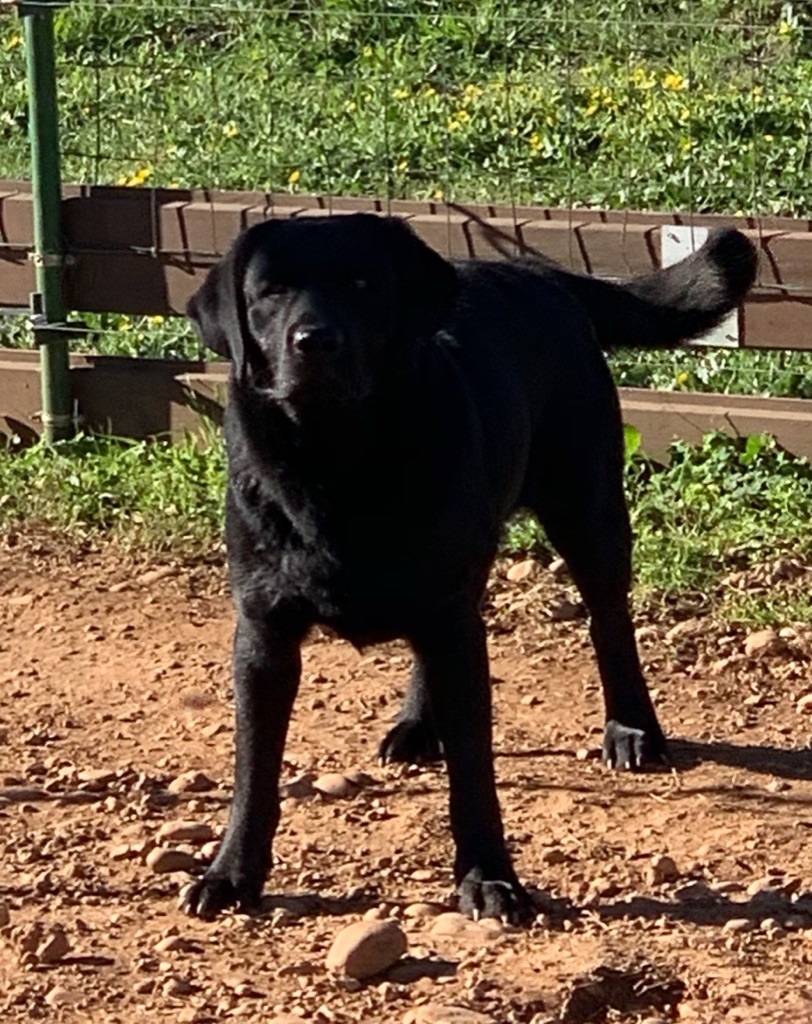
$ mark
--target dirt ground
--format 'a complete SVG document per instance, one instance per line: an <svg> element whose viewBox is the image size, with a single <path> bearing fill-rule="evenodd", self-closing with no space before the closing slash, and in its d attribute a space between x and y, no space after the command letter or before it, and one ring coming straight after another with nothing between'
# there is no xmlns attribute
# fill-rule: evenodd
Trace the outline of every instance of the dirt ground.
<svg viewBox="0 0 812 1024"><path fill-rule="evenodd" d="M453 907L444 768L379 768L375 748L397 708L409 670L407 652L397 644L362 652L318 634L305 649L303 682L287 748L285 779L362 771L350 796L334 799L315 794L285 797L265 912L254 918L229 913L213 924L187 918L175 906L185 872L157 873L147 860L163 825L181 820L198 824L193 840L160 841L205 864L226 821L231 772L232 728L228 669L232 614L221 565L143 564L110 549L69 547L46 536L0 536L0 925L0 1011L5 1022L56 1019L102 1022L305 1020L322 1024L483 1024L609 1021L812 1022L812 751L812 626L797 624L765 636L718 632L702 621L642 621L638 631L650 685L673 746L673 769L638 775L611 773L594 756L602 731L599 692L584 620L552 621L550 611L566 615L567 582L540 568L494 574L489 610L498 776L504 817L520 876L538 891L543 912L531 929L515 930L430 916ZM364 914L397 916L409 940L409 955L384 975L356 985L334 978L324 966L335 933Z"/></svg>

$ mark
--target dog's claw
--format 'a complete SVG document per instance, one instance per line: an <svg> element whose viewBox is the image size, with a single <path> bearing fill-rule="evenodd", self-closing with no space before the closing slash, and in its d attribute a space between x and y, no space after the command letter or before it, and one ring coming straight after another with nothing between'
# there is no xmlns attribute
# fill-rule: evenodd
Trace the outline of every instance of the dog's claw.
<svg viewBox="0 0 812 1024"><path fill-rule="evenodd" d="M475 868L468 872L458 887L459 910L476 921L488 918L499 920L506 924L522 924L530 921L535 917L536 911L529 895L514 876L510 881L499 879L488 879L482 869ZM505 874L512 875L512 871L506 869Z"/></svg>
<svg viewBox="0 0 812 1024"><path fill-rule="evenodd" d="M385 736L379 747L379 758L383 765L392 763L421 764L440 761L443 757L441 745L432 726L420 719L403 719L395 724Z"/></svg>
<svg viewBox="0 0 812 1024"><path fill-rule="evenodd" d="M236 886L227 876L211 873L207 873L201 878L193 882L182 891L179 902L179 908L187 914L206 920L212 920L225 909L234 905L246 912L256 909L259 903L259 895L246 887Z"/></svg>
<svg viewBox="0 0 812 1024"><path fill-rule="evenodd" d="M626 726L614 720L606 722L602 754L603 760L608 766L622 770L635 771L644 768L646 764L664 762L666 758L665 739L657 726L648 730Z"/></svg>

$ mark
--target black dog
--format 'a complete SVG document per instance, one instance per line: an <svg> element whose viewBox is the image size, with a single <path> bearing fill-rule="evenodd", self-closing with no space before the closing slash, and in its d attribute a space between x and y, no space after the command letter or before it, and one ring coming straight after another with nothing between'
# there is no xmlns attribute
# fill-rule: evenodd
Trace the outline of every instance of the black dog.
<svg viewBox="0 0 812 1024"><path fill-rule="evenodd" d="M271 862L271 842L279 817L278 785L285 735L300 676L300 644L313 623L325 624L356 645L404 637L415 652L406 703L380 750L389 762L447 758L459 904L467 913L522 919L531 909L506 850L492 767L489 674L480 602L505 519L519 506L533 510L568 565L588 608L606 705L605 760L631 769L664 755L666 744L641 674L627 602L630 579L630 528L622 490L622 434L617 395L600 349L621 343L663 347L706 331L740 302L755 276L755 252L743 234L723 229L683 263L619 285L575 275L541 259L450 264L426 246L400 220L362 215L267 222L245 231L191 300L188 311L207 346L232 359L231 394L225 425L229 464L226 533L237 621L234 651L237 741L235 790L227 835L213 864L184 897L187 911L209 918L228 905L256 906Z"/></svg>

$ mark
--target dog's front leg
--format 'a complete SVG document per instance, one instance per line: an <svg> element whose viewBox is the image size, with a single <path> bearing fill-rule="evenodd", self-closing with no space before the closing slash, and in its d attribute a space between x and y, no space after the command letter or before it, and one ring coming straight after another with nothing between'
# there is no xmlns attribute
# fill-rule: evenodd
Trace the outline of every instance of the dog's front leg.
<svg viewBox="0 0 812 1024"><path fill-rule="evenodd" d="M286 734L301 672L300 644L301 633L272 621L252 619L241 614L238 620L234 643L234 687L236 722L236 758L234 791L227 831L217 856L205 875L188 889L183 898L183 908L191 914L209 919L231 904L248 911L258 905L271 862L271 844L279 819L279 778Z"/></svg>
<svg viewBox="0 0 812 1024"><path fill-rule="evenodd" d="M422 665L440 741L445 751L449 778L451 827L456 849L454 869L461 911L475 917L493 917L518 922L532 915L532 902L516 877L505 842L493 770L491 703L485 628L474 603L439 614L409 638Z"/></svg>

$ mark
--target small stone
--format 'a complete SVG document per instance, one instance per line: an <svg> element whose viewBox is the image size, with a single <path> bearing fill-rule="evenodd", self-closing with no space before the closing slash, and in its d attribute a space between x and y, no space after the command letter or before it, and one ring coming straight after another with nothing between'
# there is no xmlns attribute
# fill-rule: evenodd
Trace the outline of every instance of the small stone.
<svg viewBox="0 0 812 1024"><path fill-rule="evenodd" d="M602 752L600 748L589 748L583 747L576 750L575 758L580 761L597 760L601 758Z"/></svg>
<svg viewBox="0 0 812 1024"><path fill-rule="evenodd" d="M808 714L812 715L812 692L811 692L800 697L797 702L796 707L797 712L803 714Z"/></svg>
<svg viewBox="0 0 812 1024"><path fill-rule="evenodd" d="M343 775L338 773L325 773L317 778L313 783L313 789L324 797L335 799L346 798L353 796L358 792L358 787Z"/></svg>
<svg viewBox="0 0 812 1024"><path fill-rule="evenodd" d="M542 851L541 856L541 863L552 866L560 865L567 862L569 858L565 852L559 847L552 847Z"/></svg>
<svg viewBox="0 0 812 1024"><path fill-rule="evenodd" d="M294 799L302 799L313 796L315 792L313 783L314 777L312 773L303 773L293 778L280 784L279 791L281 799L291 798Z"/></svg>
<svg viewBox="0 0 812 1024"><path fill-rule="evenodd" d="M78 772L77 778L83 785L84 789L94 792L99 792L104 790L116 779L116 775L114 771L107 769L89 769Z"/></svg>
<svg viewBox="0 0 812 1024"><path fill-rule="evenodd" d="M552 607L550 611L550 617L552 621L561 622L569 622L584 618L587 612L583 603L566 600L562 600Z"/></svg>
<svg viewBox="0 0 812 1024"><path fill-rule="evenodd" d="M674 895L678 900L688 902L700 902L718 899L718 895L705 881L692 881L676 889Z"/></svg>
<svg viewBox="0 0 812 1024"><path fill-rule="evenodd" d="M163 847L156 847L150 851L146 858L146 864L153 871L157 873L168 873L193 870L197 863L193 855L181 850Z"/></svg>
<svg viewBox="0 0 812 1024"><path fill-rule="evenodd" d="M520 582L530 577L534 571L536 564L531 558L514 564L510 566L506 573L506 578L512 582Z"/></svg>
<svg viewBox="0 0 812 1024"><path fill-rule="evenodd" d="M54 926L46 935L44 941L37 947L35 954L39 962L43 964L50 964L55 963L67 955L71 948L70 942L61 926Z"/></svg>
<svg viewBox="0 0 812 1024"><path fill-rule="evenodd" d="M164 996L179 998L191 994L194 989L191 983L188 979L181 977L169 978L160 988Z"/></svg>
<svg viewBox="0 0 812 1024"><path fill-rule="evenodd" d="M376 975L390 967L406 952L408 944L404 933L397 921L390 919L379 921L360 921L343 928L334 939L327 956L326 965L329 971L361 980Z"/></svg>
<svg viewBox="0 0 812 1024"><path fill-rule="evenodd" d="M774 793L779 793L788 791L792 788L790 783L782 779L773 779L766 786L767 791Z"/></svg>
<svg viewBox="0 0 812 1024"><path fill-rule="evenodd" d="M680 878L680 872L675 861L670 856L664 855L653 857L647 873L647 879L650 884L655 885L660 885L675 881Z"/></svg>
<svg viewBox="0 0 812 1024"><path fill-rule="evenodd" d="M418 902L406 906L403 912L405 918L416 920L421 920L435 918L444 912L444 908L441 905L433 903Z"/></svg>
<svg viewBox="0 0 812 1024"><path fill-rule="evenodd" d="M45 995L44 1000L47 1005L53 1008L74 1006L82 1002L84 997L81 993L63 986L55 986Z"/></svg>
<svg viewBox="0 0 812 1024"><path fill-rule="evenodd" d="M476 923L463 914L456 912L446 912L437 916L430 931L431 936L456 936L475 933L480 934Z"/></svg>
<svg viewBox="0 0 812 1024"><path fill-rule="evenodd" d="M752 919L744 918L735 918L726 922L721 931L726 934L743 934L755 930L757 924Z"/></svg>
<svg viewBox="0 0 812 1024"><path fill-rule="evenodd" d="M199 771L190 771L180 774L168 784L167 789L170 793L203 792L209 791L216 788L216 783L204 773Z"/></svg>
<svg viewBox="0 0 812 1024"><path fill-rule="evenodd" d="M764 629L750 634L745 638L744 645L744 652L747 657L754 657L774 652L781 644L780 639L773 629Z"/></svg>
<svg viewBox="0 0 812 1024"><path fill-rule="evenodd" d="M162 825L157 834L158 843L171 842L205 843L214 839L214 833L210 825L206 823L183 820L172 822L167 822Z"/></svg>
<svg viewBox="0 0 812 1024"><path fill-rule="evenodd" d="M135 583L146 586L164 579L173 577L177 575L179 571L177 567L169 566L164 566L149 570L144 572L135 577Z"/></svg>
<svg viewBox="0 0 812 1024"><path fill-rule="evenodd" d="M558 580L565 580L569 575L569 571L565 560L559 557L552 560L548 567L548 571Z"/></svg>
<svg viewBox="0 0 812 1024"><path fill-rule="evenodd" d="M454 1006L444 1006L433 1002L416 1008L414 1020L415 1024L496 1024L493 1017L464 1007Z"/></svg>
<svg viewBox="0 0 812 1024"><path fill-rule="evenodd" d="M207 861L213 860L219 850L220 844L219 840L214 840L204 844L200 849L200 856Z"/></svg>
<svg viewBox="0 0 812 1024"><path fill-rule="evenodd" d="M196 950L197 946L194 940L178 935L170 935L158 941L154 948L156 953L160 955L165 953L176 952L188 952Z"/></svg>

